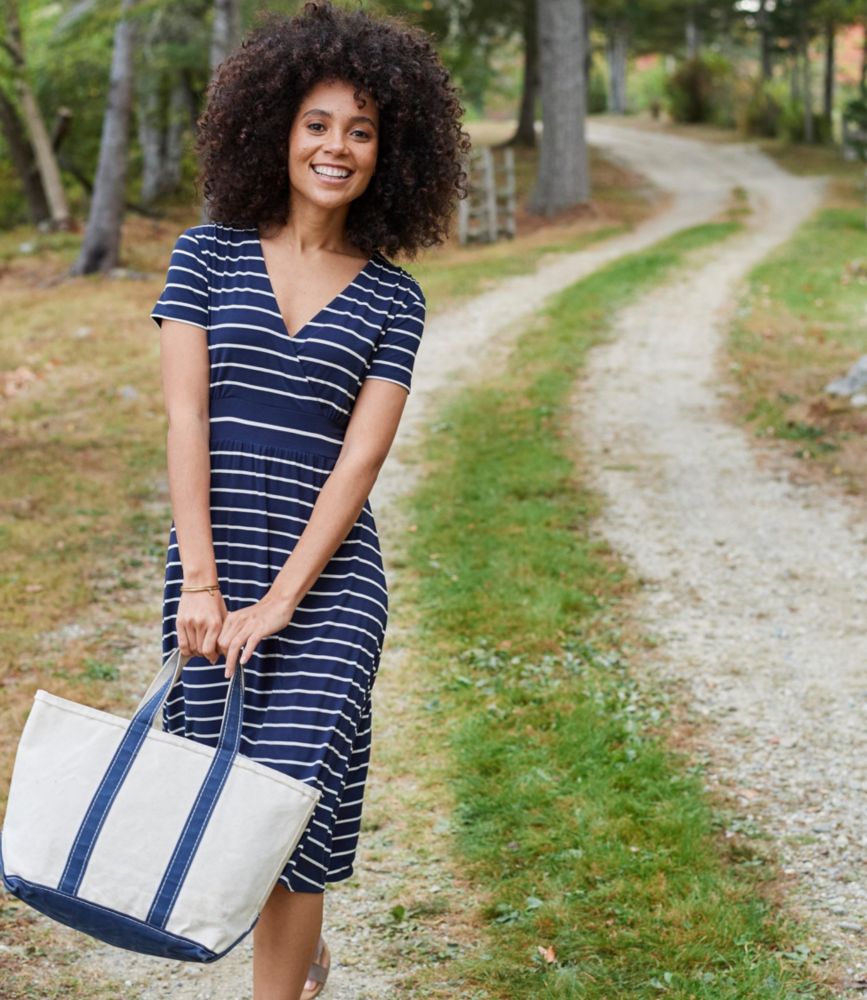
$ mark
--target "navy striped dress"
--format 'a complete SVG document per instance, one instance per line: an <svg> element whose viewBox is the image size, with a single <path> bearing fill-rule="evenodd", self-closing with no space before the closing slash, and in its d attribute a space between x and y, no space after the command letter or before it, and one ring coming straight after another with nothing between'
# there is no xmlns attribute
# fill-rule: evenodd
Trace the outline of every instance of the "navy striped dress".
<svg viewBox="0 0 867 1000"><path fill-rule="evenodd" d="M412 369L425 322L425 298L415 278L377 252L350 283L292 337L287 331L269 278L257 231L210 224L189 227L178 237L170 259L165 286L150 315L159 326L166 317L206 330L210 369L210 510L218 578L228 611L236 611L264 597L309 520L316 498L336 461L357 394L365 378L384 379L410 389ZM313 892L352 876L371 744L371 692L379 664L387 624L388 596L376 523L367 499L356 521L283 630L262 640L244 668L245 700L241 753L319 788L323 795L306 831L279 879L288 889ZM225 656L212 666L204 657L191 657L167 699L162 721L164 730L216 746L229 682L224 676ZM176 615L183 575L173 520L167 548L162 637L163 657L177 647Z"/></svg>

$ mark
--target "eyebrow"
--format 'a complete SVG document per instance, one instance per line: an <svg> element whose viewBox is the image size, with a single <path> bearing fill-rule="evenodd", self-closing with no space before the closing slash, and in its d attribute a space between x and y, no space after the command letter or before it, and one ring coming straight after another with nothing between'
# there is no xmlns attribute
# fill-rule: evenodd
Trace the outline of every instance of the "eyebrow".
<svg viewBox="0 0 867 1000"><path fill-rule="evenodd" d="M333 114L327 110L315 108L304 112L303 118L314 115L321 115L329 118L333 118ZM350 120L352 123L361 121L369 123L373 128L377 127L375 122L367 116L363 115L355 115Z"/></svg>

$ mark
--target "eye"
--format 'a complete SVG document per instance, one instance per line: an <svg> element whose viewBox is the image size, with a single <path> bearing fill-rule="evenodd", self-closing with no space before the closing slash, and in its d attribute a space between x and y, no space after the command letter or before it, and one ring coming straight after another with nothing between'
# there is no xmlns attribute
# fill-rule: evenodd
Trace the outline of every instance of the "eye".
<svg viewBox="0 0 867 1000"><path fill-rule="evenodd" d="M319 122L312 122L308 123L308 128L320 127L324 129L325 127L323 123Z"/></svg>
<svg viewBox="0 0 867 1000"><path fill-rule="evenodd" d="M362 129L356 129L352 131L355 135L365 139L370 138L370 134Z"/></svg>

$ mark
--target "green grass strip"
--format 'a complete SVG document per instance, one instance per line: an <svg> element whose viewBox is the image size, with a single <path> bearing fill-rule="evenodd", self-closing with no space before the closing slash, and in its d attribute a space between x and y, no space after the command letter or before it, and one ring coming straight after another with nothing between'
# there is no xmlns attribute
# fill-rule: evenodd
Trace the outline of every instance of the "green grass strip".
<svg viewBox="0 0 867 1000"><path fill-rule="evenodd" d="M828 450L836 450L847 434L836 435L815 422L808 423L789 417L792 405L821 393L828 380L843 375L853 361L867 350L863 318L867 268L864 209L860 204L855 207L825 207L797 231L794 237L751 272L748 293L732 329L731 346L748 411L747 418L759 432L801 443L801 457L814 457Z"/></svg>
<svg viewBox="0 0 867 1000"><path fill-rule="evenodd" d="M418 996L502 997L578 997L594 1000L653 997L762 1000L825 996L804 970L805 951L791 950L793 930L757 892L765 868L741 838L727 839L703 792L701 773L665 747L660 731L666 707L631 678L623 653L616 598L631 586L623 567L588 531L597 500L584 486L568 430L568 399L589 347L603 339L615 309L669 275L688 253L726 237L740 226L725 222L698 227L609 266L561 293L517 343L508 370L448 401L426 441L427 476L409 502L416 528L407 544L419 609L419 656L433 692L429 705L431 737L448 741L458 805L453 824L459 859L488 899L489 945L423 977ZM554 963L539 952L539 947L554 949Z"/></svg>

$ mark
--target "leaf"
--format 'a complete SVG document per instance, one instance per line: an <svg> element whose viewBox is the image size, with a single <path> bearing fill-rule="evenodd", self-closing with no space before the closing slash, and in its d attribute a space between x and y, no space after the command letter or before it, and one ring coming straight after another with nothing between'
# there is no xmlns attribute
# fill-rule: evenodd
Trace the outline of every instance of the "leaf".
<svg viewBox="0 0 867 1000"><path fill-rule="evenodd" d="M556 963L557 959L554 947L550 945L546 947L538 944L537 949L539 954L547 964L552 964Z"/></svg>

